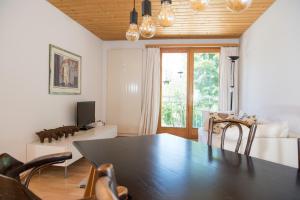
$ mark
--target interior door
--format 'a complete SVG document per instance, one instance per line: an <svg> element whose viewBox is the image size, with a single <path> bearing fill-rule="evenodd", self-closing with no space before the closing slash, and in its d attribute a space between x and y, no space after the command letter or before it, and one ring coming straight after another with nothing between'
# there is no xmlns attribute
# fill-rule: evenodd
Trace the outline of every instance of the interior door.
<svg viewBox="0 0 300 200"><path fill-rule="evenodd" d="M107 124L114 124L118 126L118 134L125 135L137 135L139 129L139 125L141 113L141 101L142 97L141 93L142 75L142 49L113 49L108 52L107 85Z"/></svg>

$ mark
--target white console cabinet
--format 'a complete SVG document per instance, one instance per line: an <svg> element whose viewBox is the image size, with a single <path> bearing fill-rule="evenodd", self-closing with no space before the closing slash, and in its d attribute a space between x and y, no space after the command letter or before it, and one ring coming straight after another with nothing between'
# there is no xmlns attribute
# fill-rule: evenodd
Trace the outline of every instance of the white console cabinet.
<svg viewBox="0 0 300 200"><path fill-rule="evenodd" d="M48 143L48 141L46 138L44 144L37 140L27 145L27 162L38 157L50 154L65 152L72 152L72 159L68 160L61 164L56 165L59 166L65 167L65 177L67 174L67 167L82 157L78 150L74 147L73 142L74 141L88 140L101 139L113 138L117 137L117 126L109 125L104 126L98 126L89 130L76 132L74 136L69 135L69 138L62 138L57 141L53 139L52 143Z"/></svg>

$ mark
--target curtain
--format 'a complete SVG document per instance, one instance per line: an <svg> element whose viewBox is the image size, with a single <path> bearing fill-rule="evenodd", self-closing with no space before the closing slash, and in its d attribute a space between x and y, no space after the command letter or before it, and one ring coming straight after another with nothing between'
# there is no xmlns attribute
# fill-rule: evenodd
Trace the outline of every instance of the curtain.
<svg viewBox="0 0 300 200"><path fill-rule="evenodd" d="M139 135L149 135L156 134L158 124L160 104L160 48L147 48L145 53L146 61L143 65L143 69L142 82L143 86L142 103L142 110L139 131Z"/></svg>
<svg viewBox="0 0 300 200"><path fill-rule="evenodd" d="M229 89L231 78L231 62L228 58L228 56L238 56L239 54L239 48L237 47L221 47L220 62L220 83L219 104L219 111L224 112L229 112L230 110L230 87ZM238 65L239 61L236 61L235 66L234 74L235 78L235 87L233 95L233 113L238 113L239 106L238 97L239 83L238 78Z"/></svg>

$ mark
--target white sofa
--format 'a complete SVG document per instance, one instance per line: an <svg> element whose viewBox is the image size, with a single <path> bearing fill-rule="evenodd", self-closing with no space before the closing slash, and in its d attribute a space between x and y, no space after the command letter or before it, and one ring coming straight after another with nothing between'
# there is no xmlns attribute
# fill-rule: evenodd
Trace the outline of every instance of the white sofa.
<svg viewBox="0 0 300 200"><path fill-rule="evenodd" d="M298 135L288 131L287 123L283 123L281 122L277 123L271 122L273 123L259 124L258 127L251 151L250 156L273 162L293 167L298 168L298 160L297 139ZM234 151L236 145L237 137L237 128L230 128L226 134L226 136L224 148L227 150ZM203 143L207 143L207 130L200 128L198 131L199 142ZM221 141L221 134L213 134L212 143L214 147L220 147ZM248 135L244 134L239 153L243 153L247 142ZM243 127L244 132L248 133L247 128Z"/></svg>

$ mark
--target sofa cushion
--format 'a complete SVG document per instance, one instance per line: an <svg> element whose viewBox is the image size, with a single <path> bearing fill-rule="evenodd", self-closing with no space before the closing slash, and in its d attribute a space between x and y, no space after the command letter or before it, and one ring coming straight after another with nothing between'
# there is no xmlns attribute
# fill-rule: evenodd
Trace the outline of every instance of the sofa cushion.
<svg viewBox="0 0 300 200"><path fill-rule="evenodd" d="M289 133L287 132L289 131L287 122L268 122L270 123L258 124L257 128L256 135L255 137L262 138L287 138Z"/></svg>
<svg viewBox="0 0 300 200"><path fill-rule="evenodd" d="M290 138L300 138L300 133L292 132L294 131L289 131L288 136Z"/></svg>
<svg viewBox="0 0 300 200"><path fill-rule="evenodd" d="M293 167L298 167L297 141L295 138L255 138L252 146L250 156L266 160ZM236 145L236 141L231 141L226 136L224 149L234 151ZM213 134L212 143L214 147L220 148L221 140L221 135ZM199 133L199 139L198 141L202 143L207 144L207 134L202 129ZM247 141L243 138L239 152L243 154L244 152Z"/></svg>
<svg viewBox="0 0 300 200"><path fill-rule="evenodd" d="M228 140L237 141L239 136L239 130L237 126L233 126L228 128L225 134L225 138ZM242 128L242 133L243 131L242 139L247 139L249 134L249 128L243 125L241 126Z"/></svg>

